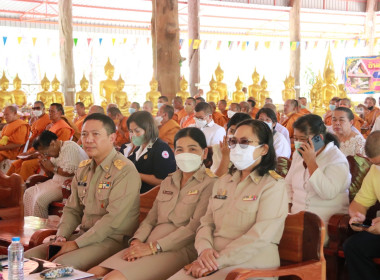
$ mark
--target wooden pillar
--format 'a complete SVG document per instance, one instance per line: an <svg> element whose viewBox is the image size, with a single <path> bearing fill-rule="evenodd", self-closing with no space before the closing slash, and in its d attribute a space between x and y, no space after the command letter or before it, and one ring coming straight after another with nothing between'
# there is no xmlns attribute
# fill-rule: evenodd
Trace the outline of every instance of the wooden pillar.
<svg viewBox="0 0 380 280"><path fill-rule="evenodd" d="M373 56L371 55L375 55L374 50L374 46L376 27L376 16L375 12L377 11L377 0L367 0L366 12L365 31L366 38L367 42L367 47L368 55Z"/></svg>
<svg viewBox="0 0 380 280"><path fill-rule="evenodd" d="M289 20L290 42L301 42L300 21L300 14L301 0L291 0L290 3L291 9L289 15ZM290 73L295 77L295 82L296 98L299 98L300 94L300 73L301 51L300 45L296 50L290 50Z"/></svg>
<svg viewBox="0 0 380 280"><path fill-rule="evenodd" d="M189 88L191 96L197 95L198 88L197 84L201 83L200 82L200 48L194 50L192 45L190 45L188 54L189 62L189 84L190 88ZM199 0L188 0L188 33L189 39L200 39L200 30L199 9L200 5Z"/></svg>
<svg viewBox="0 0 380 280"><path fill-rule="evenodd" d="M72 0L59 0L58 3L59 15L58 19L59 25L60 47L61 74L61 79L62 91L65 97L65 106L74 106L75 82L75 77L73 57L73 38L72 34L73 30L72 19Z"/></svg>
<svg viewBox="0 0 380 280"><path fill-rule="evenodd" d="M152 3L153 7L152 8L153 13L152 16L152 27L153 61L154 73L159 84L159 88L162 94L170 99L173 99L179 90L180 68L179 36L178 13L178 0L153 0Z"/></svg>

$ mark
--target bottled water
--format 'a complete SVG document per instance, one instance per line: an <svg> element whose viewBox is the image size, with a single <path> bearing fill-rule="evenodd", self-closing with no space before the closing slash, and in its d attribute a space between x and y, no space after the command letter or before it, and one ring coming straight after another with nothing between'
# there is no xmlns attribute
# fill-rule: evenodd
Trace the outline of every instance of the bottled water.
<svg viewBox="0 0 380 280"><path fill-rule="evenodd" d="M11 245L8 248L8 279L11 280L23 280L24 278L23 270L24 258L24 249L21 243L20 242L20 237L14 237L13 236Z"/></svg>

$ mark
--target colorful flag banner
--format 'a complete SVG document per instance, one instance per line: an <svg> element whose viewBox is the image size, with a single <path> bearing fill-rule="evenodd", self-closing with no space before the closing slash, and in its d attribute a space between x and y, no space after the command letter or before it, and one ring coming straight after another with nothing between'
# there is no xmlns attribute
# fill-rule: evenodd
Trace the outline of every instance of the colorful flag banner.
<svg viewBox="0 0 380 280"><path fill-rule="evenodd" d="M193 49L199 49L200 43L201 45L201 40L199 39L194 39L193 45Z"/></svg>
<svg viewBox="0 0 380 280"><path fill-rule="evenodd" d="M208 42L208 40L204 40L203 49L206 49Z"/></svg>
<svg viewBox="0 0 380 280"><path fill-rule="evenodd" d="M317 48L318 44L318 41L315 41L314 46L314 48Z"/></svg>
<svg viewBox="0 0 380 280"><path fill-rule="evenodd" d="M92 40L92 38L87 38L87 40L88 46L89 46Z"/></svg>
<svg viewBox="0 0 380 280"><path fill-rule="evenodd" d="M114 47L116 40L116 38L112 38L112 43Z"/></svg>
<svg viewBox="0 0 380 280"><path fill-rule="evenodd" d="M37 38L35 37L32 38L33 46L35 46Z"/></svg>
<svg viewBox="0 0 380 280"><path fill-rule="evenodd" d="M147 45L149 45L150 41L150 37L147 37Z"/></svg>
<svg viewBox="0 0 380 280"><path fill-rule="evenodd" d="M240 41L237 41L237 49L239 47L240 43Z"/></svg>
<svg viewBox="0 0 380 280"><path fill-rule="evenodd" d="M190 47L193 41L193 39L189 39L188 46Z"/></svg>
<svg viewBox="0 0 380 280"><path fill-rule="evenodd" d="M233 43L233 41L228 41L228 46L229 50L231 50L233 46L234 41Z"/></svg>
<svg viewBox="0 0 380 280"><path fill-rule="evenodd" d="M245 51L247 46L247 42L245 40L242 44L242 50Z"/></svg>
<svg viewBox="0 0 380 280"><path fill-rule="evenodd" d="M123 40L123 44L126 44L127 40L127 38L124 38Z"/></svg>
<svg viewBox="0 0 380 280"><path fill-rule="evenodd" d="M355 39L354 42L354 47L358 47L357 46L359 42L359 39Z"/></svg>
<svg viewBox="0 0 380 280"><path fill-rule="evenodd" d="M18 44L20 44L22 40L22 37L18 37Z"/></svg>
<svg viewBox="0 0 380 280"><path fill-rule="evenodd" d="M284 45L284 43L282 40L279 45L279 48L281 51Z"/></svg>
<svg viewBox="0 0 380 280"><path fill-rule="evenodd" d="M248 47L250 42L249 41L245 42L247 43L247 47Z"/></svg>
<svg viewBox="0 0 380 280"><path fill-rule="evenodd" d="M78 38L73 38L74 44L76 46L77 46Z"/></svg>
<svg viewBox="0 0 380 280"><path fill-rule="evenodd" d="M335 40L334 44L334 48L337 48L338 46L339 41L337 40Z"/></svg>
<svg viewBox="0 0 380 280"><path fill-rule="evenodd" d="M220 50L220 49L222 42L223 41L218 41L217 46L217 48L215 49L219 50Z"/></svg>
<svg viewBox="0 0 380 280"><path fill-rule="evenodd" d="M270 47L271 42L270 41L266 41L265 44L265 46L268 50Z"/></svg>
<svg viewBox="0 0 380 280"><path fill-rule="evenodd" d="M259 43L257 40L255 43L255 51L258 49Z"/></svg>
<svg viewBox="0 0 380 280"><path fill-rule="evenodd" d="M295 51L298 47L300 42L292 41L291 43L290 41L290 46L291 50Z"/></svg>
<svg viewBox="0 0 380 280"><path fill-rule="evenodd" d="M326 41L325 44L325 48L326 50L329 45L331 43L328 41Z"/></svg>
<svg viewBox="0 0 380 280"><path fill-rule="evenodd" d="M103 38L99 38L99 43L101 46L103 39Z"/></svg>
<svg viewBox="0 0 380 280"><path fill-rule="evenodd" d="M307 50L308 49L309 41L305 41L305 50Z"/></svg>
<svg viewBox="0 0 380 280"><path fill-rule="evenodd" d="M7 37L5 36L3 36L3 42L4 46L5 46L7 39Z"/></svg>
<svg viewBox="0 0 380 280"><path fill-rule="evenodd" d="M184 39L179 39L179 49L183 48L182 47L182 46Z"/></svg>

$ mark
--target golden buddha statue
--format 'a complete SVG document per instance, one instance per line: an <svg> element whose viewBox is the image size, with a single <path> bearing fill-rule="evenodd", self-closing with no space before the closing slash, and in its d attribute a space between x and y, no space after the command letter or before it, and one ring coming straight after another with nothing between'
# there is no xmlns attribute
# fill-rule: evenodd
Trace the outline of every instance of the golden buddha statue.
<svg viewBox="0 0 380 280"><path fill-rule="evenodd" d="M347 98L347 94L345 90L345 85L343 84L338 84L338 94L339 98Z"/></svg>
<svg viewBox="0 0 380 280"><path fill-rule="evenodd" d="M257 101L259 101L259 92L261 89L259 82L260 80L260 76L256 70L256 67L253 74L252 73L252 78L253 84L248 87L248 97L252 97Z"/></svg>
<svg viewBox="0 0 380 280"><path fill-rule="evenodd" d="M329 67L330 68L327 68L324 74L324 84L322 87L322 94L323 104L326 109L330 108L329 107L329 103L330 101L333 97L338 95L338 87L336 84L337 79L335 77L335 73L333 69Z"/></svg>
<svg viewBox="0 0 380 280"><path fill-rule="evenodd" d="M17 73L16 76L13 81L14 90L10 93L14 95L15 104L20 108L26 105L27 101L26 95L24 91L21 90L22 81L21 80L18 75Z"/></svg>
<svg viewBox="0 0 380 280"><path fill-rule="evenodd" d="M5 71L3 71L3 75L0 80L0 89L1 87L0 94L0 110L1 110L5 107L10 105L15 104L15 100L13 94L6 90L9 88L9 81L6 77L5 75Z"/></svg>
<svg viewBox="0 0 380 280"><path fill-rule="evenodd" d="M84 105L86 110L87 110L94 104L93 95L91 92L87 91L89 85L89 81L86 78L84 73L83 76L80 82L81 89L82 90L76 93L76 102L82 102Z"/></svg>
<svg viewBox="0 0 380 280"><path fill-rule="evenodd" d="M314 108L313 113L318 115L321 116L326 112L323 108L322 96L322 92L323 80L320 73L319 72L318 78L317 76L316 82L313 86L311 90L310 95L312 106Z"/></svg>
<svg viewBox="0 0 380 280"><path fill-rule="evenodd" d="M217 83L217 89L220 95L220 99L225 100L227 101L228 99L227 85L221 81L224 79L224 72L221 68L219 62L218 66L215 71L215 75Z"/></svg>
<svg viewBox="0 0 380 280"><path fill-rule="evenodd" d="M207 92L206 97L207 102L213 102L216 104L218 104L219 100L221 100L221 96L219 91L218 90L218 83L214 78L214 76L212 76L212 78L209 84L210 88L210 90L211 91Z"/></svg>
<svg viewBox="0 0 380 280"><path fill-rule="evenodd" d="M270 94L269 91L266 90L268 85L268 84L264 76L260 84L261 88L258 95L259 97L258 103L259 101L259 106L257 107L263 107L265 103L265 99L269 97Z"/></svg>
<svg viewBox="0 0 380 280"><path fill-rule="evenodd" d="M185 78L183 75L182 78L180 82L180 91L175 95L181 97L183 104L184 104L187 98L190 97L190 93L187 91L188 87L188 83Z"/></svg>
<svg viewBox="0 0 380 280"><path fill-rule="evenodd" d="M56 98L56 103L59 103L63 105L64 106L65 101L63 93L58 91L58 90L60 86L60 82L55 75L55 76L51 83L52 89L52 93L54 93Z"/></svg>
<svg viewBox="0 0 380 280"><path fill-rule="evenodd" d="M56 98L55 94L49 91L48 91L50 87L50 82L47 78L45 73L44 77L41 81L41 86L43 90L44 91L37 93L37 99L38 101L42 101L44 104L45 108L49 108L51 104L52 103L56 103Z"/></svg>
<svg viewBox="0 0 380 280"><path fill-rule="evenodd" d="M161 95L161 94L158 90L158 82L153 75L151 82L150 80L150 84L151 92L150 90L147 94L146 92L146 99L147 101L151 101L153 104L153 109L152 114L155 115L157 114L158 109L157 105L158 103L158 99Z"/></svg>
<svg viewBox="0 0 380 280"><path fill-rule="evenodd" d="M125 84L124 80L122 79L121 74L119 78L116 82L117 83L117 87L116 91L112 94L112 103L114 103L118 105L118 107L123 115L125 116L129 115L129 111L130 103L128 100L127 92L123 91Z"/></svg>
<svg viewBox="0 0 380 280"><path fill-rule="evenodd" d="M235 103L239 103L245 101L246 101L246 97L244 92L242 90L243 86L243 82L240 81L239 76L237 80L235 83L236 91L233 93L232 98L232 102Z"/></svg>
<svg viewBox="0 0 380 280"><path fill-rule="evenodd" d="M296 92L294 88L295 82L295 80L290 73L288 78L287 76L284 82L285 88L282 92L282 97L284 102L289 99L295 99L296 95Z"/></svg>
<svg viewBox="0 0 380 280"><path fill-rule="evenodd" d="M102 99L102 107L106 108L106 107L110 102L111 104L111 97L117 88L116 81L112 79L114 75L114 66L110 63L110 59L108 57L108 60L105 66L104 65L104 70L107 77L107 79L100 82L100 96Z"/></svg>

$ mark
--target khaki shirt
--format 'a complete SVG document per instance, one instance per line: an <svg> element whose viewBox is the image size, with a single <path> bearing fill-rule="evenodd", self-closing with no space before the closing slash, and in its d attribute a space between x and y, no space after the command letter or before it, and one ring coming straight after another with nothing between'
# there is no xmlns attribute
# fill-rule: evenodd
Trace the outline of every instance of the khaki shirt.
<svg viewBox="0 0 380 280"><path fill-rule="evenodd" d="M195 242L195 246L199 254L204 250L211 247L220 253L217 259L219 269L223 268L227 266L237 265L248 261L267 246L272 246L272 244L278 244L282 236L284 227L284 223L288 213L288 200L285 181L274 174L276 179L269 175L259 176L255 170L240 183L240 171L236 171L233 175L228 174L222 177L215 183L206 214L201 219L201 225L198 229Z"/></svg>
<svg viewBox="0 0 380 280"><path fill-rule="evenodd" d="M128 237L132 236L138 225L141 179L134 165L120 153L113 149L98 167L94 160L89 159L81 162L72 182L71 189L71 194L64 208L57 235L69 238L79 224L82 235L75 240L79 248L95 243L101 242L108 237L123 243L124 236Z"/></svg>
<svg viewBox="0 0 380 280"><path fill-rule="evenodd" d="M150 234L155 231L154 235L159 236L157 241L160 245L163 251L178 250L189 244L194 242L196 230L200 224L200 218L205 214L214 183L216 179L213 175L207 175L212 172L207 172L203 165L186 183L181 189L180 184L182 177L182 172L178 170L170 175L161 183L160 190L154 203L152 208L133 237L143 242L147 240Z"/></svg>

